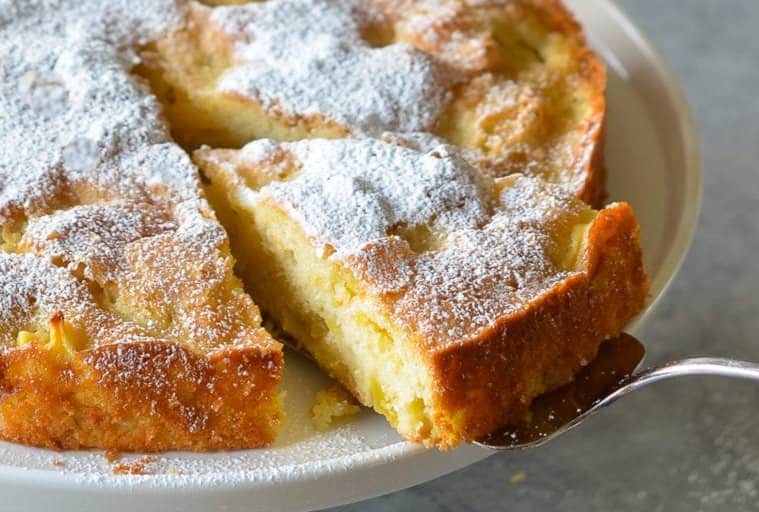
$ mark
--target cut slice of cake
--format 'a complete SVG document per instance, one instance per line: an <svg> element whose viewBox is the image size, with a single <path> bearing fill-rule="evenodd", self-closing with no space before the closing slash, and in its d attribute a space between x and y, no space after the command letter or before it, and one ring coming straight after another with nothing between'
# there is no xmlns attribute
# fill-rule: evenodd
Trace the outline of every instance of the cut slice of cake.
<svg viewBox="0 0 759 512"><path fill-rule="evenodd" d="M191 4L184 24L145 46L136 72L146 77L163 104L174 136L188 150L206 144L215 147L237 148L254 139L297 140L308 138L359 137L380 138L388 132L396 139L410 138L430 149L443 140L465 149L468 160L496 177L519 172L554 182L596 206L604 196L603 146L606 78L603 63L587 46L581 29L560 1L526 0L467 2L456 0L272 0L214 8Z"/></svg>
<svg viewBox="0 0 759 512"><path fill-rule="evenodd" d="M597 212L555 185L519 175L494 179L475 170L447 145L424 152L372 139L317 139L287 143L259 140L239 150L198 149L194 157L207 179L206 191L221 220L229 231L241 276L263 311L363 403L382 413L405 438L446 448L477 437L520 416L535 396L565 383L594 356L603 339L617 334L644 305L649 283L642 266L637 223L627 203L615 203Z"/></svg>

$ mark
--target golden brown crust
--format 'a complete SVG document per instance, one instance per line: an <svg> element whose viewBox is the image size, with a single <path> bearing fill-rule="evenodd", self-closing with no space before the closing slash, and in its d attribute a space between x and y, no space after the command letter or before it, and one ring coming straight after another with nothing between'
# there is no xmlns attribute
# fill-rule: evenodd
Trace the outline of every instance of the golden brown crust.
<svg viewBox="0 0 759 512"><path fill-rule="evenodd" d="M292 144L253 143L242 150L202 150L195 153L196 160L209 174L213 199L221 210L244 211L253 204L278 212L276 218L299 217L314 244L332 243L327 252L337 266L351 274L339 279L358 296L370 301L371 320L396 339L409 340L400 359L425 381L424 405L433 427L401 430L409 439L446 448L474 439L518 417L535 397L571 380L581 366L592 360L604 339L617 334L643 308L649 285L643 266L637 222L628 203L615 203L596 213L572 195L539 180L515 175L492 181L494 189L484 188L478 197L495 197L485 220L472 229L427 228L445 241L410 236L397 226L422 223L403 218L385 222L368 207L360 211L344 197L298 195L300 191L317 189L331 178L332 161L324 156L333 147L380 144L372 141L308 141ZM392 423L397 415L386 403L394 393L376 392L366 386L360 372L328 350L307 329L290 332L360 400L386 414ZM383 182L369 171L375 162L370 158L354 161L343 155L341 173L357 182L370 183L387 208L403 211L419 204L417 184L396 167L392 179ZM284 152L323 156L311 166L300 161L296 177L280 176L273 156ZM384 234L355 239L331 238L346 230L347 218L368 224L379 222ZM261 264L249 266L248 278L267 288L272 287L288 298L287 285L278 290L277 271L255 274ZM265 231L281 221L258 224L254 219L235 215L222 219L238 230L255 229ZM393 189L402 182L407 195L418 199L410 205L392 203ZM455 215L457 207L432 194L430 209L445 203L445 215ZM315 220L304 211L327 215L330 220L314 232ZM249 186L250 202L236 201ZM377 147L363 154L380 155L383 148ZM386 144L394 152L414 152ZM306 317L293 323L310 326ZM278 309L267 310L278 321ZM417 356L425 362L413 367ZM245 247L255 252L255 241ZM271 180L279 181L267 189Z"/></svg>
<svg viewBox="0 0 759 512"><path fill-rule="evenodd" d="M584 177L576 192L578 196L596 209L603 205L606 197L606 173L604 155L606 132L606 94L607 81L606 68L600 57L587 46L584 32L581 26L563 4L561 0L541 0L542 11L551 13L551 23L560 31L572 31L581 43L577 58L585 86L590 90L588 101L588 114L578 131L582 134L579 144L574 147L577 168L583 172Z"/></svg>
<svg viewBox="0 0 759 512"><path fill-rule="evenodd" d="M628 204L617 203L600 212L590 228L582 258L582 273L564 280L516 314L500 318L479 336L462 344L448 346L440 350L430 349L427 356L436 376L437 386L436 421L444 426L441 445L455 445L462 439L471 441L519 417L536 396L570 381L578 370L594 358L602 341L619 333L643 307L649 288L648 278L643 270L637 223Z"/></svg>
<svg viewBox="0 0 759 512"><path fill-rule="evenodd" d="M0 357L0 388L3 394L0 403L0 436L7 440L53 449L101 448L118 451L194 450L199 451L237 449L264 446L272 442L280 420L276 387L282 362L282 352L263 351L257 347L230 347L205 355L177 344L148 342L106 345L79 353L70 361L63 361L34 343Z"/></svg>
<svg viewBox="0 0 759 512"><path fill-rule="evenodd" d="M599 56L588 47L583 28L561 0L528 0L523 4L531 4L536 7L544 23L554 31L572 35L578 41L578 45L574 59L577 63L583 86L588 88L587 107L588 113L577 128L579 142L573 146L574 163L571 169L582 176L577 182L576 195L595 208L600 208L604 203L606 196L606 172L604 158L604 152L606 132L606 100L605 96L607 83L606 68Z"/></svg>
<svg viewBox="0 0 759 512"><path fill-rule="evenodd" d="M577 192L578 197L597 209L604 204L606 197L606 172L604 155L606 134L606 103L605 94L607 81L606 68L602 61L593 53L585 48L582 67L589 86L593 92L589 105L590 113L585 122L585 126L581 131L584 135L580 138L581 142L574 148L578 168L583 169L585 176Z"/></svg>

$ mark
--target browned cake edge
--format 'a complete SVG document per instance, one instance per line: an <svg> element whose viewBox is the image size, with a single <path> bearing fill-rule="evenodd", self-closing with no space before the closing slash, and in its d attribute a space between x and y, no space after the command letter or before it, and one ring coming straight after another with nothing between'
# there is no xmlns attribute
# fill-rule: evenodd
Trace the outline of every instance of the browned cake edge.
<svg viewBox="0 0 759 512"><path fill-rule="evenodd" d="M582 66L587 70L589 85L597 91L592 101L594 113L585 120L586 126L582 143L575 151L576 158L580 162L578 166L584 171L584 179L582 185L577 189L576 194L579 198L595 208L599 208L603 206L607 197L606 186L605 148L607 115L605 93L607 81L605 66L596 55L586 48Z"/></svg>
<svg viewBox="0 0 759 512"><path fill-rule="evenodd" d="M500 318L478 336L464 343L439 349L430 348L425 355L435 377L435 422L441 429L440 447L454 446L463 440L470 441L520 417L535 397L570 381L581 367L593 359L603 341L618 334L643 307L649 290L649 280L643 268L638 225L630 206L625 203L616 203L601 211L591 226L582 254L582 272L559 283L516 314Z"/></svg>
<svg viewBox="0 0 759 512"><path fill-rule="evenodd" d="M282 418L277 388L283 362L282 350L252 346L226 347L209 354L203 354L175 343L146 342L110 344L77 353L72 360L64 361L33 343L0 356L0 386L3 398L0 402L0 438L25 444L53 449L78 449L95 447L113 451L224 450L266 446L272 442Z"/></svg>

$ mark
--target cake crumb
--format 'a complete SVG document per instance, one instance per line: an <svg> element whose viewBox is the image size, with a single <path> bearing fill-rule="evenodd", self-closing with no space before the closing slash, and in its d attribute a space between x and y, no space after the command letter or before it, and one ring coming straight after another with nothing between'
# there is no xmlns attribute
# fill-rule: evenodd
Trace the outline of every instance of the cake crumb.
<svg viewBox="0 0 759 512"><path fill-rule="evenodd" d="M113 463L118 460L120 459L120 455L118 452L110 450L106 450L103 455L105 459L108 463Z"/></svg>
<svg viewBox="0 0 759 512"><path fill-rule="evenodd" d="M51 465L57 468L62 468L66 465L65 464L61 459L55 459L51 461Z"/></svg>
<svg viewBox="0 0 759 512"><path fill-rule="evenodd" d="M527 478L526 472L520 471L513 474L510 479L511 483L517 485L515 484L520 484L525 482Z"/></svg>
<svg viewBox="0 0 759 512"><path fill-rule="evenodd" d="M148 473L145 470L146 466L157 459L153 456L144 456L134 461L121 463L113 465L111 473L119 475L143 475Z"/></svg>
<svg viewBox="0 0 759 512"><path fill-rule="evenodd" d="M360 411L360 407L353 396L339 384L333 382L333 384L317 393L311 412L313 422L319 430L325 430L334 424L336 420L343 420L355 415Z"/></svg>

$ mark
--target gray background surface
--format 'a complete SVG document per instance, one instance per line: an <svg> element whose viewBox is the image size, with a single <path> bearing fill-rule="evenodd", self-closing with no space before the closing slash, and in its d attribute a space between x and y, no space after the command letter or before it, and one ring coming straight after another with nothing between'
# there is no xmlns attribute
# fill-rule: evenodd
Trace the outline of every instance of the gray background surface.
<svg viewBox="0 0 759 512"><path fill-rule="evenodd" d="M497 455L475 465L419 487L334 510L339 512L399 510L442 511L736 511L759 510L759 386L746 382L698 378L661 384L631 396L577 430L538 450ZM643 331L650 363L697 353L759 359L759 0L624 0L619 2L670 62L685 89L700 128L704 167L704 203L696 239L679 277ZM512 475L522 472L525 478L522 483L511 483Z"/></svg>

